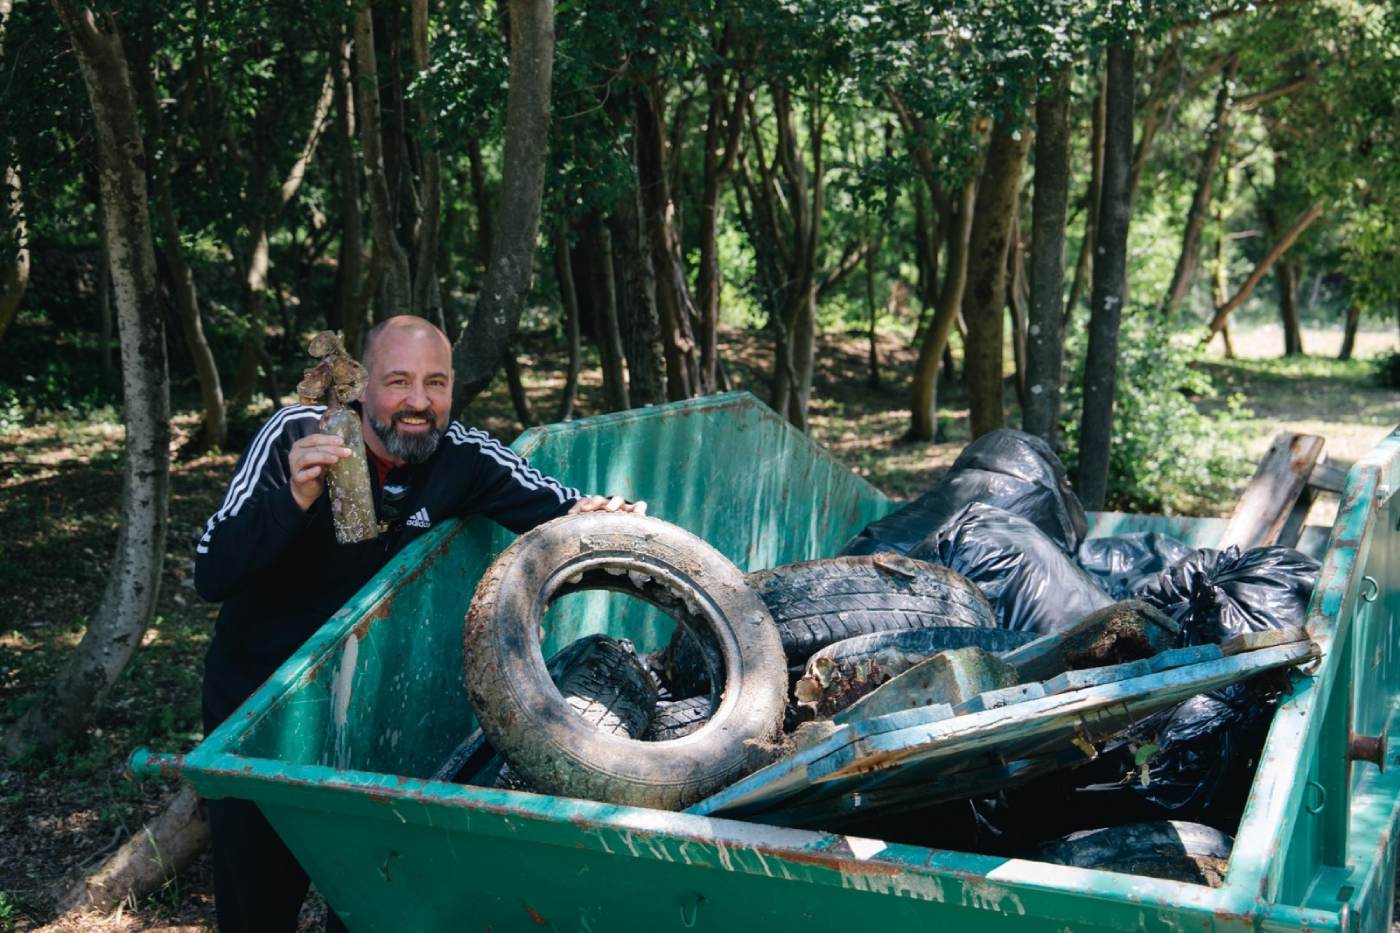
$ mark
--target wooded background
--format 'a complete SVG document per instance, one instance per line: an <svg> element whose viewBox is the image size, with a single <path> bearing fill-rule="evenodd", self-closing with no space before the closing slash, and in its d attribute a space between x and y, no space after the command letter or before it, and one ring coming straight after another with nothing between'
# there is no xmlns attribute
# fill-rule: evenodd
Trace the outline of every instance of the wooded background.
<svg viewBox="0 0 1400 933"><path fill-rule="evenodd" d="M739 384L724 338L737 334L764 347L762 395L797 427L809 428L821 335L864 335L867 384L884 388L911 444L945 436L954 385L972 437L1009 423L1050 439L1064 454L1086 506L1162 507L1192 472L1209 472L1218 431L1196 402L1217 392L1198 364L1205 341L1225 341L1239 315L1279 322L1279 356L1304 354L1304 321L1342 328L1341 357L1350 358L1367 319L1400 329L1400 7L1346 0L1112 2L843 0L588 2L445 0L79 2L0 0L0 435L46 418L120 403L125 432L122 520L100 604L70 657L7 730L11 756L52 749L89 729L155 611L168 534L172 416L193 409L200 423L180 454L238 449L268 407L286 401L305 363L305 335L330 326L354 349L375 319L408 311L438 322L453 340L459 411L503 370L520 425L577 415L581 372L601 370L601 397L586 414L708 394ZM560 377L547 410L532 407L520 359L527 345L535 367ZM886 352L891 339L914 352L912 374L894 376Z"/></svg>

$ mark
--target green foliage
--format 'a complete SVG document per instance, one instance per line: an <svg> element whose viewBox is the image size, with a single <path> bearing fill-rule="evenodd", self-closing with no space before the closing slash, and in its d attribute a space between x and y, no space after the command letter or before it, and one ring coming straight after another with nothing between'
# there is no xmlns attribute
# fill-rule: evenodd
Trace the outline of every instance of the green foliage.
<svg viewBox="0 0 1400 933"><path fill-rule="evenodd" d="M1173 344L1166 326L1154 312L1140 307L1125 315L1120 337L1108 492L1111 507L1118 510L1175 513L1211 510L1222 502L1249 468L1240 453L1242 435L1233 424L1247 415L1239 398L1227 398L1225 412L1212 416L1201 411L1200 401L1217 397L1218 391L1209 375L1196 366L1203 352L1194 344L1184 347ZM1078 330L1067 341L1066 373L1073 374L1066 387L1066 412L1074 413L1061 424L1067 451L1066 460L1072 471L1077 465L1078 412L1082 402L1082 374L1086 341Z"/></svg>
<svg viewBox="0 0 1400 933"><path fill-rule="evenodd" d="M1375 358L1376 378L1378 383L1385 388L1400 390L1400 351Z"/></svg>

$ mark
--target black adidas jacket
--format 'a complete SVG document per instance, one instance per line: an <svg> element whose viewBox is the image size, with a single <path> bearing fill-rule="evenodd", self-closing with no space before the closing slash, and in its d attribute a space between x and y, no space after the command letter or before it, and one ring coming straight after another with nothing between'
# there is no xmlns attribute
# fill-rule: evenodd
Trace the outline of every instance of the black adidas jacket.
<svg viewBox="0 0 1400 933"><path fill-rule="evenodd" d="M262 428L242 456L221 507L211 516L196 549L194 585L204 599L223 602L206 660L204 700L206 729L222 721L398 551L436 524L450 517L482 514L519 533L566 512L581 494L544 475L484 432L452 421L434 454L425 463L393 468L375 494L376 510L385 533L370 541L347 545L336 543L325 495L305 513L297 507L290 492L287 456L295 440L316 432L323 407L298 405L279 410Z"/></svg>

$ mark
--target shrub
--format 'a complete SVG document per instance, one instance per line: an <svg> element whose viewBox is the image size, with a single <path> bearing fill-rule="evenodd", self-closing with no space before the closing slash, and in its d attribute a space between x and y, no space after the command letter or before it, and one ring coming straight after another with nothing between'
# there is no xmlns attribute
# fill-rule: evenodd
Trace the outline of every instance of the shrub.
<svg viewBox="0 0 1400 933"><path fill-rule="evenodd" d="M1241 455L1244 437L1237 423L1249 413L1242 408L1242 396L1227 397L1223 409L1212 416L1202 411L1199 402L1219 397L1210 375L1194 365L1203 352L1198 346L1173 346L1165 323L1151 310L1137 309L1125 315L1120 335L1108 488L1109 507L1119 510L1176 513L1215 512L1226 502L1240 477L1249 473L1249 465ZM1066 465L1077 467L1079 418L1082 402L1082 375L1087 336L1077 331L1067 339L1064 436Z"/></svg>

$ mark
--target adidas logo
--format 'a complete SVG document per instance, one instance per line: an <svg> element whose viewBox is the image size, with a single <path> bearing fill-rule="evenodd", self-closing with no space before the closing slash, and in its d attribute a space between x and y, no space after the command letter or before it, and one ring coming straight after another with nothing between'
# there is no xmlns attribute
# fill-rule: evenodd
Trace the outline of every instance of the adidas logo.
<svg viewBox="0 0 1400 933"><path fill-rule="evenodd" d="M406 520L407 526L425 529L431 527L431 520L426 508L421 508Z"/></svg>

